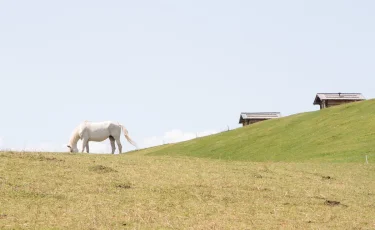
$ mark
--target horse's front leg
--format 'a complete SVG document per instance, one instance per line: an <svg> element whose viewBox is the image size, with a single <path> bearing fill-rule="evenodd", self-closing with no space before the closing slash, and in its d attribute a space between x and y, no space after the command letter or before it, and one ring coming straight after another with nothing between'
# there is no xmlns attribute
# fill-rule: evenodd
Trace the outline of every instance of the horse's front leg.
<svg viewBox="0 0 375 230"><path fill-rule="evenodd" d="M83 138L82 141L82 151L81 151L83 154L85 147L89 146L88 145L88 139L87 138ZM88 152L88 149L87 150Z"/></svg>
<svg viewBox="0 0 375 230"><path fill-rule="evenodd" d="M89 141L87 141L86 148L87 153L89 153Z"/></svg>
<svg viewBox="0 0 375 230"><path fill-rule="evenodd" d="M109 136L111 146L112 152L113 155L115 151L115 139L111 136Z"/></svg>

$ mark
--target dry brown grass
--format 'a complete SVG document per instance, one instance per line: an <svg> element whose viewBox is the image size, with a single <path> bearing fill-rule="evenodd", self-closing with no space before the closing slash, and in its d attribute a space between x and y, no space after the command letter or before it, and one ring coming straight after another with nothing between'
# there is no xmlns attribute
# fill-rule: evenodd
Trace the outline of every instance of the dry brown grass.
<svg viewBox="0 0 375 230"><path fill-rule="evenodd" d="M138 156L134 155L54 154L0 153L0 226L4 229L169 229L375 229L375 165L354 163L265 163L231 162L204 159Z"/></svg>

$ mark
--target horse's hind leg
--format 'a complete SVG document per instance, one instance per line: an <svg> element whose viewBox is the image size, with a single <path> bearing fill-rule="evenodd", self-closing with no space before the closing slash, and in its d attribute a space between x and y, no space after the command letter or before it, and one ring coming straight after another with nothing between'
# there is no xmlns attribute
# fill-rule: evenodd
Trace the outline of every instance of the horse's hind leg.
<svg viewBox="0 0 375 230"><path fill-rule="evenodd" d="M109 136L111 146L112 150L112 154L114 154L116 148L115 145L115 139L111 136Z"/></svg>
<svg viewBox="0 0 375 230"><path fill-rule="evenodd" d="M119 151L119 154L123 153L122 152L122 146L120 140L120 138L117 138L116 141Z"/></svg>

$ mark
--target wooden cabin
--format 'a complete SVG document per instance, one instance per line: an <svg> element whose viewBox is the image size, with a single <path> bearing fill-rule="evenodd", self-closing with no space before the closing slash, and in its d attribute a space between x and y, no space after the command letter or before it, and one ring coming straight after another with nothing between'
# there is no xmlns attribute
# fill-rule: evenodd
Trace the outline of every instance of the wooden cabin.
<svg viewBox="0 0 375 230"><path fill-rule="evenodd" d="M242 124L242 126L246 126L254 123L266 120L282 117L280 112L251 112L253 113L246 112L242 112L240 115L239 124Z"/></svg>
<svg viewBox="0 0 375 230"><path fill-rule="evenodd" d="M334 106L339 105L346 103L348 103L365 100L364 96L360 93L317 93L315 99L313 103L313 105L319 105L321 110L322 109L327 108Z"/></svg>

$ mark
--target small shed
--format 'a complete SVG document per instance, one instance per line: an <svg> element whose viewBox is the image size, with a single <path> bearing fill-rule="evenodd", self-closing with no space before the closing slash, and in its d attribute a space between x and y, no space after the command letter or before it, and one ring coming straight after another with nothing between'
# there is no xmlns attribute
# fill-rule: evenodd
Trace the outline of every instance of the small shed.
<svg viewBox="0 0 375 230"><path fill-rule="evenodd" d="M242 112L240 115L239 124L241 124L244 126L245 126L258 122L271 119L282 117L280 112Z"/></svg>
<svg viewBox="0 0 375 230"><path fill-rule="evenodd" d="M315 99L313 103L313 105L320 105L320 109L322 109L342 104L365 100L364 96L360 93L317 93Z"/></svg>

